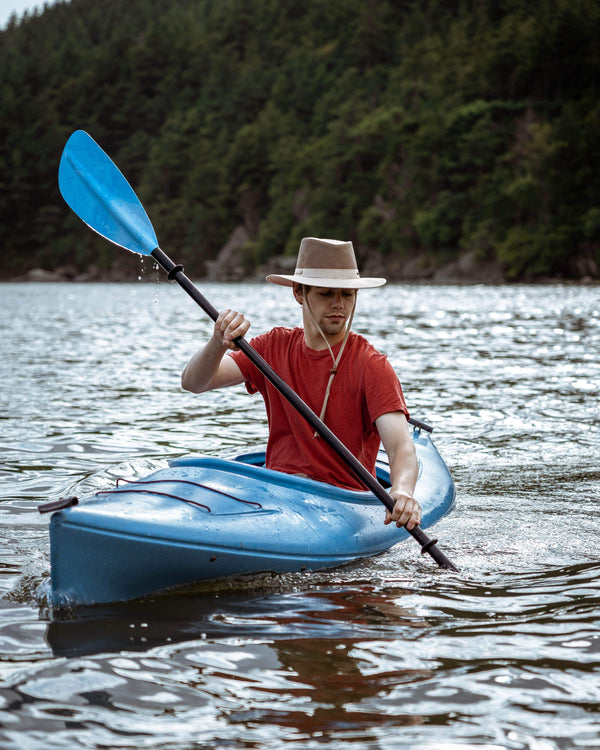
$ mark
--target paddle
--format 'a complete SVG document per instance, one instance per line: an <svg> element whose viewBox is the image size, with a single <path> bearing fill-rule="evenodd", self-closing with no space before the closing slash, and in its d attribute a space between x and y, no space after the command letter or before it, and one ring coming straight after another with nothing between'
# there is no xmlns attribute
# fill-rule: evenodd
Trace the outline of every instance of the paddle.
<svg viewBox="0 0 600 750"><path fill-rule="evenodd" d="M113 162L85 131L75 131L69 139L63 151L59 169L59 187L64 199L74 212L93 230L113 243L138 254L151 256L167 273L169 280L175 280L212 320L216 321L219 313L206 299L184 273L182 265L177 265L159 248L155 232L145 211L130 185ZM375 478L302 400L272 369L242 336L234 341L238 347L351 469L364 486L368 489L392 512L394 504L390 496ZM418 526L408 532L421 544L422 553L428 552L441 567L455 571L459 570L436 546L436 540L431 540Z"/></svg>

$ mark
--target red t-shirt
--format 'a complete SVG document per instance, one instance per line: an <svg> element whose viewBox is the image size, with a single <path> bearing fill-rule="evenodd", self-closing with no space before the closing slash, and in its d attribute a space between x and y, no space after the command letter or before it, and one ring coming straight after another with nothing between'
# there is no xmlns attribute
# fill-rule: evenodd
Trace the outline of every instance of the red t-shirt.
<svg viewBox="0 0 600 750"><path fill-rule="evenodd" d="M363 337L351 332L333 381L324 421L332 431L370 472L374 473L380 438L375 426L375 420L386 413L399 411L408 414L399 380L388 360ZM249 393L261 392L265 402L269 426L269 436L266 454L266 467L292 474L302 474L337 486L363 490L362 485L342 460L322 438L314 438L314 431L308 423L262 374L244 354L238 351L230 353L244 376ZM305 344L303 328L290 329L279 327L250 340L251 345L316 414L320 414L332 364L329 350L312 350ZM335 356L341 343L332 348Z"/></svg>

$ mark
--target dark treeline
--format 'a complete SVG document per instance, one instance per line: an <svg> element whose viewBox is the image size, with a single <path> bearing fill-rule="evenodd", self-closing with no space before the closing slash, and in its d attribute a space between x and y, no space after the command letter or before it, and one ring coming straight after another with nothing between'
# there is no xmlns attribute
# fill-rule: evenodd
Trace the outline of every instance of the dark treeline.
<svg viewBox="0 0 600 750"><path fill-rule="evenodd" d="M429 269L462 256L500 263L506 279L596 276L600 265L600 2L594 0L144 0L71 0L11 23L0 35L0 219L3 251L2 276L15 276L35 267L111 268L120 253L85 229L59 197L56 175L62 147L73 129L86 129L114 159L141 197L166 251L197 275L241 225L247 238L242 251L249 268L283 253L295 253L302 235L330 236L353 240L363 262L375 259L392 269L409 261Z"/></svg>

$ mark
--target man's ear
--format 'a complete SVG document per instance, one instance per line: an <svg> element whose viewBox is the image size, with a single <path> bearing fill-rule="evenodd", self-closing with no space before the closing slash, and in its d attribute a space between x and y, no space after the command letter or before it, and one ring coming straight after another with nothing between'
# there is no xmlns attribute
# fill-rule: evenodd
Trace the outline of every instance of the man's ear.
<svg viewBox="0 0 600 750"><path fill-rule="evenodd" d="M293 284L293 293L296 300L302 306L304 298L303 286L295 281Z"/></svg>

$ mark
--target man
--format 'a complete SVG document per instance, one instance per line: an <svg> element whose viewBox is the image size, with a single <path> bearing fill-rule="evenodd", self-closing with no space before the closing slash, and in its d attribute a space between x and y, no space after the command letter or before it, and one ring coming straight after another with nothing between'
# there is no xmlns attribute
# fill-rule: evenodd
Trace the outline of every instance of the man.
<svg viewBox="0 0 600 750"><path fill-rule="evenodd" d="M267 277L268 282L292 287L295 300L302 306L303 328L277 328L252 340L251 345L326 424L366 468L373 474L379 446L382 442L390 461L391 496L394 501L393 513L387 512L385 522L411 529L421 521L421 508L413 496L418 473L417 460L407 421L408 413L399 381L387 359L362 337L350 331L356 303L357 289L385 285L385 279L360 277L352 243L304 237L301 244L294 275L273 274ZM211 339L192 358L182 373L182 388L195 393L245 383L250 394L260 391L265 401L269 425L266 466L272 469L306 476L335 485L357 490L364 489L352 472L251 362L233 344L234 339L247 333L250 323L237 311L224 310L218 316Z"/></svg>

